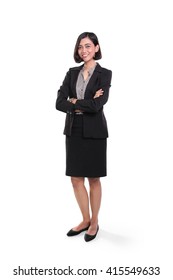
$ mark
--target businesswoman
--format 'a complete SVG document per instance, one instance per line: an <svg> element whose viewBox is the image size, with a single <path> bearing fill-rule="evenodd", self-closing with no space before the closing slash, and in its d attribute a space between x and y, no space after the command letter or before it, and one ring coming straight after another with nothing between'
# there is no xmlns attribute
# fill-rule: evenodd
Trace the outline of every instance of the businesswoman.
<svg viewBox="0 0 173 280"><path fill-rule="evenodd" d="M106 176L106 153L108 132L106 119L103 110L103 106L107 103L112 73L110 70L101 67L96 61L102 58L101 49L96 34L89 32L83 32L77 39L74 51L74 59L76 63L84 62L78 67L70 68L66 75L57 95L56 105L56 109L66 113L64 133L66 136L66 175L71 177L71 181L73 186L75 196L77 201L83 218L82 222L67 233L68 236L75 236L86 230L84 237L86 242L93 240L96 236L99 230L98 217L101 201L101 186L100 177ZM89 195L85 186L85 181L86 177L89 183Z"/></svg>

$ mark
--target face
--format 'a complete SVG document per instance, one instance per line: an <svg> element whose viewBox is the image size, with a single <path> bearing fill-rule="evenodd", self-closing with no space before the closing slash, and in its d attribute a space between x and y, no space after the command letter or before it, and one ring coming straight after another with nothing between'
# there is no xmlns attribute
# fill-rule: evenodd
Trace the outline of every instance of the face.
<svg viewBox="0 0 173 280"><path fill-rule="evenodd" d="M98 52L99 48L98 44L96 47L93 43L87 36L86 38L85 38L81 40L79 45L78 48L78 54L80 57L84 62L88 62L92 60L93 60L94 57L96 52Z"/></svg>

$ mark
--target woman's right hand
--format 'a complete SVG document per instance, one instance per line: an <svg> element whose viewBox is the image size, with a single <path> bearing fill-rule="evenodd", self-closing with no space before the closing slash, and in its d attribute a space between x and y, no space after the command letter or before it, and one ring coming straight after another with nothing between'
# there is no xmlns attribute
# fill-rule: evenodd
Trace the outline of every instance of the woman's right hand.
<svg viewBox="0 0 173 280"><path fill-rule="evenodd" d="M103 91L104 90L100 89L97 91L96 92L93 98L94 98L94 99L99 97L103 95Z"/></svg>

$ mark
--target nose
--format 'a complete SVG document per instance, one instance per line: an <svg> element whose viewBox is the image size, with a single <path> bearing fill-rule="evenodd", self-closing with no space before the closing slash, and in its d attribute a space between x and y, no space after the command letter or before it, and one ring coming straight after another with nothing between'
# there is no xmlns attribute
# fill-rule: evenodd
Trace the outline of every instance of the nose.
<svg viewBox="0 0 173 280"><path fill-rule="evenodd" d="M82 54L86 53L86 49L87 50L85 46L82 48Z"/></svg>

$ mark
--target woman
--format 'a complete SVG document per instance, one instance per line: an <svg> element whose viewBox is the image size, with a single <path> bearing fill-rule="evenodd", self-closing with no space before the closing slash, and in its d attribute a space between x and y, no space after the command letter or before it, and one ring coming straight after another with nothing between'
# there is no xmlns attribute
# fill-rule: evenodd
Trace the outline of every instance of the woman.
<svg viewBox="0 0 173 280"><path fill-rule="evenodd" d="M107 102L112 73L111 71L101 67L96 61L102 58L101 49L96 34L89 32L85 32L78 36L74 51L74 59L76 63L84 62L81 66L69 69L59 90L56 102L56 109L66 113L66 118L64 132L66 136L66 175L71 176L71 180L73 187L75 196L79 206L83 218L82 222L67 233L68 236L74 236L86 230L84 237L86 242L93 240L96 236L99 230L98 217L101 201L101 186L100 177L106 176L106 147L108 134L107 125L103 110L103 106ZM88 178L90 190L89 196L84 184L85 178ZM91 209L91 218L90 215L90 207Z"/></svg>

